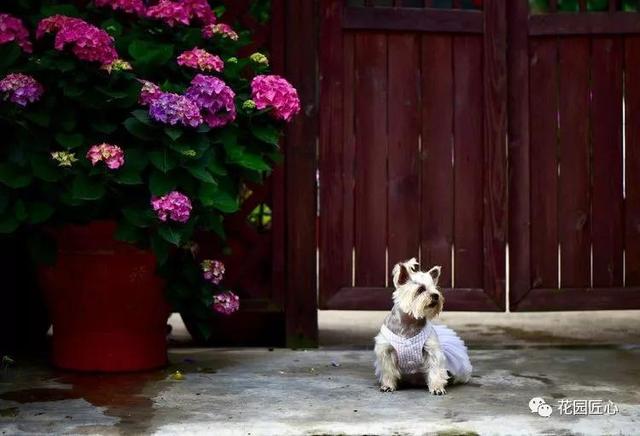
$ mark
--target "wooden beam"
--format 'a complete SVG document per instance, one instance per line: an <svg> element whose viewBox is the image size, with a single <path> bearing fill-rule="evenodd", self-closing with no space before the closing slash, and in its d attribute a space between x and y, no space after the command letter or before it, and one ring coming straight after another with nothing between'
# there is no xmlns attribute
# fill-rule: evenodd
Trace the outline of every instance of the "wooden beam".
<svg viewBox="0 0 640 436"><path fill-rule="evenodd" d="M521 300L515 308L519 311L588 310L619 310L640 309L640 288L566 288L560 289L544 288L531 290L525 299Z"/></svg>
<svg viewBox="0 0 640 436"><path fill-rule="evenodd" d="M465 11L437 9L395 8L383 7L369 8L348 7L344 8L344 28L354 30L378 30L432 32L483 33L483 13L479 11Z"/></svg>
<svg viewBox="0 0 640 436"><path fill-rule="evenodd" d="M505 261L507 230L507 158L506 154L507 120L507 39L506 0L485 0L484 5L485 30L483 39L484 55L484 179L483 187L484 207L483 221L484 269L484 292L491 296L500 308L506 308L506 266Z"/></svg>
<svg viewBox="0 0 640 436"><path fill-rule="evenodd" d="M533 36L568 35L609 34L613 35L618 34L633 34L640 33L640 19L636 13L616 12L591 12L587 13L571 13L541 14L531 15L529 19L529 34Z"/></svg>
<svg viewBox="0 0 640 436"><path fill-rule="evenodd" d="M508 177L509 191L509 234L510 300L512 304L523 298L531 287L530 254L530 173L529 150L530 145L529 128L529 38L526 30L529 7L528 0L513 0L508 2L508 37L510 42L507 53L508 69L508 111L509 123L508 127L509 173Z"/></svg>
<svg viewBox="0 0 640 436"><path fill-rule="evenodd" d="M327 309L334 310L388 310L393 306L392 299L393 288L375 287L358 287L354 288L342 288L328 301ZM500 311L504 308L499 307L482 289L470 288L444 288L445 307L447 311Z"/></svg>
<svg viewBox="0 0 640 436"><path fill-rule="evenodd" d="M286 185L285 191L287 226L286 252L287 264L286 274L287 288L285 303L287 345L294 348L317 346L318 332L317 315L316 263L316 140L318 131L317 76L316 64L317 58L318 30L317 26L318 4L315 0L303 1L285 0L285 23L286 35L285 57L286 63L285 70L287 79L297 88L301 103L302 111L287 128L285 157Z"/></svg>

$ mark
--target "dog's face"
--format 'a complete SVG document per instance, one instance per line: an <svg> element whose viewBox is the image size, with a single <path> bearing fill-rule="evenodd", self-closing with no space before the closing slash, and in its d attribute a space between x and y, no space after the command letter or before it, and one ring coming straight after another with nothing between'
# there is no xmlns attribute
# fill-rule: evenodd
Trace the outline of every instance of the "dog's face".
<svg viewBox="0 0 640 436"><path fill-rule="evenodd" d="M412 316L416 319L426 318L427 320L431 320L439 315L443 308L444 300L443 296L437 288L437 284L440 273L441 267L437 266L432 268L426 272L416 270L418 264L415 258L408 261L396 264L392 272L395 289L393 296L394 303L398 305L402 311Z"/></svg>

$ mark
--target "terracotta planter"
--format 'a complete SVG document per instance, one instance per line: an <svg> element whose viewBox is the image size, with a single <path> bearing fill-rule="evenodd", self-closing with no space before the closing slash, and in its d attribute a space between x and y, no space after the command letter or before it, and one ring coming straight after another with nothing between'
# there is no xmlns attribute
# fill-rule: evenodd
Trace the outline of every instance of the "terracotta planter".
<svg viewBox="0 0 640 436"><path fill-rule="evenodd" d="M101 371L108 372L144 370L163 366L167 363L166 346L166 324L170 309L164 298L164 282L155 275L155 259L153 254L114 240L115 222L101 221L84 226L68 226L57 230L54 235L58 243L59 252L56 265L49 267L42 267L39 271L39 280L47 302L53 326L53 364L61 368L84 371Z"/></svg>

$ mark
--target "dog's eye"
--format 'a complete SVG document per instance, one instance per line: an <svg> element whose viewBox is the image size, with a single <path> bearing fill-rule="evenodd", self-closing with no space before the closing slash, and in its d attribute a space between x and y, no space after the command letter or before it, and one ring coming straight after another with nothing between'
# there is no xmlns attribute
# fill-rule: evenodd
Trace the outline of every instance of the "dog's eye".
<svg viewBox="0 0 640 436"><path fill-rule="evenodd" d="M420 286L417 290L417 294L420 294L426 291L426 287L424 286Z"/></svg>

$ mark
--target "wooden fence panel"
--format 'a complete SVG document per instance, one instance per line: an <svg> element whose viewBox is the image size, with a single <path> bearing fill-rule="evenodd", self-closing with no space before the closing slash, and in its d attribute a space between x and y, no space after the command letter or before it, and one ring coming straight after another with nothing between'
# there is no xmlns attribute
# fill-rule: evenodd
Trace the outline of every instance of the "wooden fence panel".
<svg viewBox="0 0 640 436"><path fill-rule="evenodd" d="M626 275L625 282L626 286L640 286L640 36L625 38L625 75L626 131L626 169L625 173L626 177L625 189L626 193L625 204L625 247Z"/></svg>

